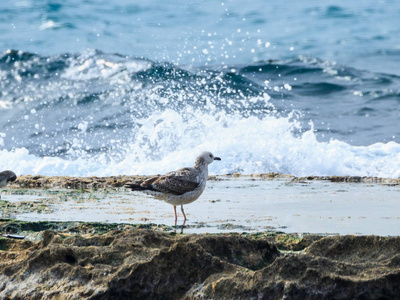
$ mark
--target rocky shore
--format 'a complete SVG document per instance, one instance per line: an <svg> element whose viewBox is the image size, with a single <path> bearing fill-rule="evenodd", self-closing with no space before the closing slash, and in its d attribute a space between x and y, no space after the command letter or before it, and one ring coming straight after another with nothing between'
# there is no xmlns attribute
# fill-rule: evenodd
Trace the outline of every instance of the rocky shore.
<svg viewBox="0 0 400 300"><path fill-rule="evenodd" d="M26 236L24 240L0 237L0 299L218 299L385 299L398 297L400 286L400 237L360 236L332 236L285 234L280 233L183 235L165 231L162 226L89 223L23 222L0 220L0 227L5 235L22 234Z"/></svg>
<svg viewBox="0 0 400 300"><path fill-rule="evenodd" d="M180 234L181 229L158 224L119 224L76 222L28 222L0 218L0 299L284 299L394 299L400 296L400 237L365 235L335 235L279 232L269 231L254 233ZM118 189L128 182L142 179L143 176L92 177L85 178L35 176L21 176L8 189L75 189L79 190ZM335 182L370 182L393 186L399 185L400 180L363 177L298 177L276 174L261 174L248 177L266 180L280 178L292 182L306 182L314 180L327 180ZM9 202L3 199L0 208L5 211L39 211L44 213L52 208L42 202ZM222 177L212 177L211 180L223 180L242 175L232 174Z"/></svg>
<svg viewBox="0 0 400 300"><path fill-rule="evenodd" d="M152 176L142 176L144 175L128 176L124 175L104 177L80 177L58 176L26 175L28 176L19 176L15 182L9 185L13 187L26 188L59 188L82 189L120 188L129 182L140 181ZM334 182L372 183L396 185L400 185L400 178L396 179L373 177L349 176L317 176L297 177L290 175L275 173L256 174L248 175L242 175L237 173L218 176L210 176L208 180L224 180L232 178L245 177L260 180L288 179L294 182L298 182L318 180L324 180Z"/></svg>

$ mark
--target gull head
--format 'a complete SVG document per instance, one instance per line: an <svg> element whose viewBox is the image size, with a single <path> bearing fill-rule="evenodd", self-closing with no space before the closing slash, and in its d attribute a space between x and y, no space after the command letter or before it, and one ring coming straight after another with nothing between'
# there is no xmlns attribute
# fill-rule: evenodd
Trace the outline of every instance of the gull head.
<svg viewBox="0 0 400 300"><path fill-rule="evenodd" d="M205 151L206 152L202 152L197 158L195 163L200 162L202 161L206 163L207 165L212 163L215 160L221 160L221 158L217 157L214 156L211 152Z"/></svg>

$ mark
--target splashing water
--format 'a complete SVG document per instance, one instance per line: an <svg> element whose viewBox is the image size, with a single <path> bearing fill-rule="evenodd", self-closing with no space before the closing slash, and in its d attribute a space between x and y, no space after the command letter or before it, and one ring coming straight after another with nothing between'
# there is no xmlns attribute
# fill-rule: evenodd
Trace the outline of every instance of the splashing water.
<svg viewBox="0 0 400 300"><path fill-rule="evenodd" d="M150 174L163 173L180 167L192 165L195 157L202 151L209 150L222 158L221 163L210 165L210 174L221 174L239 172L244 174L274 172L303 176L310 175L356 175L361 176L400 177L400 145L395 141L356 146L344 141L348 133L337 128L336 134L325 140L319 135L321 124L332 117L328 107L326 112L322 111L310 122L310 117L291 100L291 95L297 91L302 95L319 92L319 100L334 93L341 93L349 87L342 83L344 75L335 70L333 65L319 67L319 62L303 60L281 63L274 62L248 66L227 68L187 68L114 54L110 55L97 51L88 51L78 55L64 55L44 57L22 52L9 51L0 58L0 69L8 72L1 72L0 123L1 169L12 169L19 174L87 176L103 176L125 174ZM371 80L369 75L348 70L346 76L352 76L362 83ZM309 85L310 79L322 77L335 83ZM295 85L289 80L294 74L299 77ZM307 80L300 80L303 73L308 75ZM276 75L277 68L283 70Z"/></svg>

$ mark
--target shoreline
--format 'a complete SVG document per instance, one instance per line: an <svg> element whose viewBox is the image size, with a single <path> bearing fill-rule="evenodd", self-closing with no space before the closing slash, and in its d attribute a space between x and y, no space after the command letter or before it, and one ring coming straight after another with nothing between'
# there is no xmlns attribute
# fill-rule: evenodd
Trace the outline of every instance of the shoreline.
<svg viewBox="0 0 400 300"><path fill-rule="evenodd" d="M9 184L8 187L13 188L19 187L22 188L64 188L79 189L83 188L87 189L94 188L117 188L122 187L129 182L147 179L155 175L124 175L101 177L94 176L86 177L54 176L34 175L20 175L15 182ZM274 180L279 179L286 180L290 180L294 182L313 181L345 182L352 183L374 183L381 184L400 185L400 179L363 176L307 176L297 177L293 175L276 173L265 173L245 175L238 173L232 173L234 174L216 175L211 175L208 180L212 181L219 180L225 180L235 178L244 178L262 180Z"/></svg>
<svg viewBox="0 0 400 300"><path fill-rule="evenodd" d="M189 219L185 228L185 233L255 232L274 231L289 233L336 234L343 235L347 234L393 236L400 235L400 217L396 214L400 209L399 179L363 177L318 177L312 176L302 177L280 174L265 174L249 175L231 174L220 176L210 176L205 192L198 200L184 207ZM21 176L1 192L3 196L0 202L0 217L22 221L51 221L92 222L131 224L158 224L171 227L174 223L172 206L164 202L138 192L133 192L123 187L126 183L147 178L151 176L74 177L53 176ZM180 215L177 224L181 224Z"/></svg>

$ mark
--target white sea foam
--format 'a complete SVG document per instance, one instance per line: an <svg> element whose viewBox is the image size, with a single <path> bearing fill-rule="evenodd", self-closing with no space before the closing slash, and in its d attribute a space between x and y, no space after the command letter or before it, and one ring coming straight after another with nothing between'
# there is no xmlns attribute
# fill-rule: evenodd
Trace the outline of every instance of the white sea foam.
<svg viewBox="0 0 400 300"><path fill-rule="evenodd" d="M77 59L75 58L70 59L70 66L62 73L62 78L73 80L88 80L100 78L109 78L118 74L118 77L126 80L129 76L129 74L146 70L151 67L151 63L146 61L133 59L129 60L127 58L114 55L106 55L103 57L94 50L90 49L82 53Z"/></svg>
<svg viewBox="0 0 400 300"><path fill-rule="evenodd" d="M0 100L0 109L10 109L12 106L12 102L10 101L6 101Z"/></svg>
<svg viewBox="0 0 400 300"><path fill-rule="evenodd" d="M337 140L319 143L312 129L300 134L295 134L301 127L292 117L267 117L262 120L256 117L242 118L222 114L217 116L196 113L197 118L186 120L176 111L166 110L162 112L156 112L148 118L140 121L141 127L125 151L124 159L114 159L110 153L92 158L80 158L76 160L69 160L56 157L38 157L29 153L27 149L22 148L11 151L1 150L0 169L12 169L18 174L62 175L77 176L104 176L126 174L155 174L167 172L183 166L191 166L195 157L203 150L209 150L221 157L221 161L210 166L210 174L222 174L236 172L245 174L269 172L287 173L299 176L316 175L339 175L372 176L400 178L400 144L394 142L373 144L369 146L353 146Z"/></svg>
<svg viewBox="0 0 400 300"><path fill-rule="evenodd" d="M40 31L45 30L57 28L62 27L62 24L58 22L56 22L52 20L48 20L44 22L43 22L39 28Z"/></svg>

